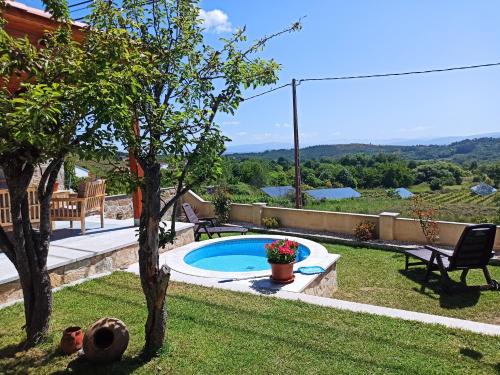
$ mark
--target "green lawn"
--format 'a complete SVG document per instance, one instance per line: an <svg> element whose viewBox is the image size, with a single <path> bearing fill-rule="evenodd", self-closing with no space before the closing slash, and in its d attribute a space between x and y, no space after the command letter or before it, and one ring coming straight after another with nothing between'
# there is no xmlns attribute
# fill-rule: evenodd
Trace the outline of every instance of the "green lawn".
<svg viewBox="0 0 500 375"><path fill-rule="evenodd" d="M500 291L480 291L477 286L486 283L481 270L471 270L466 278L469 286L464 287L458 283L460 272L453 272L449 275L456 283L452 285L454 292L450 294L440 293L439 275L436 271L427 284L423 287L422 282L425 272L424 266L411 268L408 272L404 271L405 256L401 253L367 248L356 248L347 246L323 243L329 252L341 255L337 268L339 289L330 296L333 298L432 314L496 324L500 324ZM500 281L500 266L490 266L489 270L493 278ZM201 240L206 240L207 236L203 235Z"/></svg>
<svg viewBox="0 0 500 375"><path fill-rule="evenodd" d="M339 290L331 297L352 301L448 316L464 319L500 324L500 292L494 291L481 291L473 285L486 284L481 271L472 269L468 276L468 284L472 286L464 289L458 285L460 272L455 272L450 274L456 284L457 291L451 294L439 293L439 280L437 276L431 279L428 287L422 290L421 283L425 273L423 267L411 269L408 273L404 271L404 255L380 250L325 244L329 252L341 254L338 267ZM489 266L493 278L500 280L500 266Z"/></svg>
<svg viewBox="0 0 500 375"><path fill-rule="evenodd" d="M86 374L130 373L145 374L251 374L262 373L285 374L465 374L495 374L500 370L499 339L436 326L343 311L272 298L174 283L168 290L168 343L165 350L160 356L145 364L138 361L137 356L142 345L145 316L145 305L138 278L134 275L118 272L110 276L65 289L55 294L54 311L49 341L39 348L23 353L14 354L16 346L22 338L22 306L18 304L0 311L0 373L60 374L64 372ZM57 347L63 327L76 324L86 327L101 316L116 316L128 325L131 335L130 345L122 361L107 367L94 367L84 361L58 354ZM341 267L341 282L347 284L351 277ZM343 268L347 268L346 255Z"/></svg>

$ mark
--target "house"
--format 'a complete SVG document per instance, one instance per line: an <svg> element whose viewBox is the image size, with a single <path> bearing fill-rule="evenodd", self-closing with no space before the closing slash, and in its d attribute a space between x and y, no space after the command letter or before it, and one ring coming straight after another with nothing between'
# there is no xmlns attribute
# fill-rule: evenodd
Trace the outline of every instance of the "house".
<svg viewBox="0 0 500 375"><path fill-rule="evenodd" d="M492 194L493 194L498 190L493 187L485 183L481 183L472 187L471 188L472 193L482 196L486 196Z"/></svg>
<svg viewBox="0 0 500 375"><path fill-rule="evenodd" d="M396 196L397 196L402 199L408 199L414 196L414 194L406 188L401 187L393 190Z"/></svg>
<svg viewBox="0 0 500 375"><path fill-rule="evenodd" d="M41 178L42 174L46 167L47 167L48 163L40 164L40 168L35 168L35 169L32 181L31 181L30 185L37 186ZM57 177L57 181L60 189L64 186L64 168L62 165L61 168L59 172ZM5 176L2 169L0 167L0 189L6 189L7 187L5 179Z"/></svg>
<svg viewBox="0 0 500 375"><path fill-rule="evenodd" d="M361 197L361 194L352 188L348 187L338 188L314 189L304 192L313 198L318 200L325 199L340 199L357 198Z"/></svg>
<svg viewBox="0 0 500 375"><path fill-rule="evenodd" d="M282 198L287 196L293 193L295 189L291 186L267 186L269 187L265 187L261 188L261 191L273 198Z"/></svg>
<svg viewBox="0 0 500 375"><path fill-rule="evenodd" d="M79 166L75 166L75 176L78 178L88 178L90 173L89 170L88 170L84 168Z"/></svg>

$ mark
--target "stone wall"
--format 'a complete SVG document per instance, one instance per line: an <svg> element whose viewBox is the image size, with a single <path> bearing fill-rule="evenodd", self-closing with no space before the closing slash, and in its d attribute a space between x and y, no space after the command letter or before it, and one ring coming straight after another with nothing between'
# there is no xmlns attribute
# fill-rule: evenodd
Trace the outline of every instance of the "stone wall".
<svg viewBox="0 0 500 375"><path fill-rule="evenodd" d="M39 168L35 168L34 174L33 178L31 182L32 185L38 185L39 182L41 178L41 176L47 165L48 164L42 164ZM59 188L62 189L64 185L64 166L62 166L60 170L57 179L58 184L59 182ZM0 188L3 188L5 177L2 169L0 167Z"/></svg>
<svg viewBox="0 0 500 375"><path fill-rule="evenodd" d="M322 274L321 274L303 290L303 293L318 296L330 298L337 289L338 288L336 266L337 262L335 262Z"/></svg>
<svg viewBox="0 0 500 375"><path fill-rule="evenodd" d="M133 210L132 195L121 194L123 195L118 195L106 196L105 201L105 217L112 219L128 219L133 217ZM161 188L161 198L163 202L168 202L175 193L175 188ZM163 218L167 220L170 218L172 210L170 209ZM179 211L177 216L180 217L180 206Z"/></svg>
<svg viewBox="0 0 500 375"><path fill-rule="evenodd" d="M96 255L64 266L55 268L49 271L51 282L53 288L59 287L85 278L125 268L134 263L138 263L138 243L103 254ZM0 284L0 305L19 300L23 298L22 290L18 279L4 284ZM192 228L187 228L178 232L173 244L168 244L159 251L164 252L177 247L185 245L194 241L194 233Z"/></svg>
<svg viewBox="0 0 500 375"><path fill-rule="evenodd" d="M118 195L106 196L105 201L104 210L105 208L104 214L105 218L114 219L128 219L133 217L133 212L132 195L121 194L123 195Z"/></svg>

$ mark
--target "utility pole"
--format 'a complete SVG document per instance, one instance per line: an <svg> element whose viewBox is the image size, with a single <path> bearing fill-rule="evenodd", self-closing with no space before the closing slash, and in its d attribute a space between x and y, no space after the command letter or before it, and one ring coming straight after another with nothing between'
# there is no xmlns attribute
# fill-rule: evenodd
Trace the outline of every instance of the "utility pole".
<svg viewBox="0 0 500 375"><path fill-rule="evenodd" d="M294 141L294 153L295 175L295 204L296 208L301 209L302 207L301 180L300 170L299 147L299 141L298 122L297 107L296 84L296 80L292 79L293 110Z"/></svg>

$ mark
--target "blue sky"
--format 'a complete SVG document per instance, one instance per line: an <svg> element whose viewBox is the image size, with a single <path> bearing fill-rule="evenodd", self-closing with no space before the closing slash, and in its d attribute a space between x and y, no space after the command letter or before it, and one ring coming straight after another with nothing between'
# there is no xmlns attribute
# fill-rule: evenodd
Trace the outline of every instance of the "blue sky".
<svg viewBox="0 0 500 375"><path fill-rule="evenodd" d="M262 56L274 58L284 66L280 74L280 85L294 78L353 75L407 71L496 62L500 62L500 29L499 24L500 2L495 0L470 1L450 0L377 1L303 0L202 0L201 5L206 13L211 27L206 36L211 39L229 35L227 30L246 25L249 39L255 39L286 27L304 15L303 28L300 32L282 36L269 44ZM373 141L396 139L429 138L476 134L500 131L500 67L407 77L332 82L304 83L298 88L299 110L299 122L302 144L318 144L357 141ZM218 117L225 134L233 139L233 144L253 144L275 142L292 143L291 88L286 88L271 94L243 103L234 117ZM29 4L36 5L37 0L29 0Z"/></svg>

